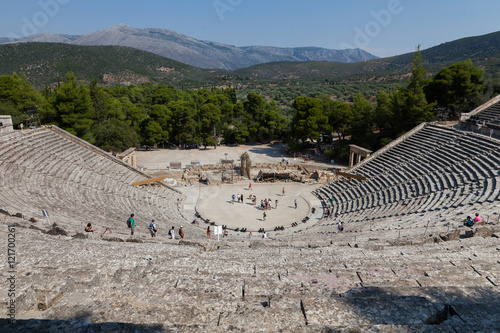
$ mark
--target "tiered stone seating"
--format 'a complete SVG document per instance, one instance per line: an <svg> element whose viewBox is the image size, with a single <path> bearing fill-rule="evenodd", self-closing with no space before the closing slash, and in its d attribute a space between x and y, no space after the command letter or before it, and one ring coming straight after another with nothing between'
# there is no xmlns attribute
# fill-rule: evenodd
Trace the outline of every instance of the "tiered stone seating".
<svg viewBox="0 0 500 333"><path fill-rule="evenodd" d="M87 145L73 141L48 128L11 135L8 140L0 140L0 208L40 218L40 209L48 209L52 219L70 232L70 236L54 236L40 232L43 222L33 223L0 214L0 233L6 237L8 225L16 227L19 260L16 267L16 323L11 324L0 315L0 326L7 332L25 331L216 332L262 332L373 331L458 332L491 331L500 326L498 243L495 237L477 237L437 243L428 234L438 235L457 230L465 215L478 210L486 221L497 221L500 216L496 210L500 194L498 168L500 157L496 141L435 126L428 127L389 150L358 166L353 172L366 175L369 181L329 183L316 192L326 207L333 196L347 226L344 234L335 233L337 219L324 219L308 229L298 229L292 236L275 232L269 239L237 235L221 241L202 240L198 228L191 228L182 217L176 203L182 196L172 188L134 188L131 182L145 178L144 174ZM115 232L110 235L74 235L88 220L98 227L111 226ZM131 212L135 213L141 229L135 237L124 236L125 220ZM166 230L183 222L187 236L185 241L167 240ZM151 239L144 228L150 218L156 218L160 227L159 238ZM8 300L6 287L0 290L0 298Z"/></svg>
<svg viewBox="0 0 500 333"><path fill-rule="evenodd" d="M18 321L15 326L8 326L6 331L24 327L36 331L68 328L78 322L80 326L103 325L102 330L147 331L153 323L155 331L226 331L241 332L296 331L306 332L329 331L414 331L441 332L494 331L500 324L498 314L500 308L498 280L500 272L496 259L496 238L473 238L443 243L427 243L420 246L390 246L386 241L390 239L387 232L371 234L372 239L353 239L351 234L337 235L333 243L299 236L293 241L267 240L209 241L187 244L172 241L140 243L108 242L99 238L81 239L45 235L35 230L20 227L16 230L23 235L18 244L27 254L17 266ZM43 322L21 320L38 308L37 315ZM134 325L135 329L121 329L120 324Z"/></svg>
<svg viewBox="0 0 500 333"><path fill-rule="evenodd" d="M350 172L367 177L367 181L354 180L350 181L329 183L315 192L326 208L330 206L329 198L335 198L335 211L342 213L344 222L360 222L376 219L382 219L419 213L424 215L429 212L447 210L451 212L459 207L483 205L482 209L488 209L487 205L497 203L499 196L500 141L483 136L436 125L428 125L398 143L381 154L377 154L351 169Z"/></svg>
<svg viewBox="0 0 500 333"><path fill-rule="evenodd" d="M498 129L500 126L500 102L498 102L471 116L468 121L475 124L482 124L484 123L488 125L494 125Z"/></svg>
<svg viewBox="0 0 500 333"><path fill-rule="evenodd" d="M51 221L64 224L79 229L82 223L90 222L118 230L126 228L125 219L133 212L144 228L153 217L160 223L177 226L188 224L176 204L183 197L179 192L167 187L147 188L137 188L132 186L132 182L147 178L145 174L128 166L111 156L75 139L64 137L49 127L36 130L11 134L11 139L0 143L0 171L1 177L0 207L12 214L21 213L27 217L42 219L41 210L45 209L49 211Z"/></svg>

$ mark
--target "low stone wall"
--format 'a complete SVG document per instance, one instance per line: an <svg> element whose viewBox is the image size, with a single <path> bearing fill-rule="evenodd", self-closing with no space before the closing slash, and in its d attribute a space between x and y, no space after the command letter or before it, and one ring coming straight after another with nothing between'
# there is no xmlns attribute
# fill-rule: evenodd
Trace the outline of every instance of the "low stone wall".
<svg viewBox="0 0 500 333"><path fill-rule="evenodd" d="M13 126L12 119L10 115L0 115L0 135L6 134L10 133L14 131Z"/></svg>
<svg viewBox="0 0 500 333"><path fill-rule="evenodd" d="M127 163L135 168L137 167L136 160L136 149L133 147L132 147L117 155L117 157L126 163Z"/></svg>
<svg viewBox="0 0 500 333"><path fill-rule="evenodd" d="M285 170L289 170L308 171L312 172L316 170L324 170L311 166L303 166L299 164L288 164L285 162L282 162L273 164L267 163L256 163L252 165L252 170L259 169L267 169L280 171ZM214 170L222 170L228 168L223 168L221 164L216 164L192 165L190 164L185 166L186 169L195 170L205 171ZM235 165L235 170L241 169L239 165Z"/></svg>

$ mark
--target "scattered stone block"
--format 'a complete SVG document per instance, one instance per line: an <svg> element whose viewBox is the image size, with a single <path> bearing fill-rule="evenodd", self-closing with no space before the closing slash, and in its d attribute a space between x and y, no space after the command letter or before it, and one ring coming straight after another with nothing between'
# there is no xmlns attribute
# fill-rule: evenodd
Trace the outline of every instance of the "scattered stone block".
<svg viewBox="0 0 500 333"><path fill-rule="evenodd" d="M126 242L135 243L144 243L144 241L140 239L136 238L130 238L126 239Z"/></svg>
<svg viewBox="0 0 500 333"><path fill-rule="evenodd" d="M55 236L59 235L66 236L68 235L66 231L62 228L56 225L44 233Z"/></svg>
<svg viewBox="0 0 500 333"><path fill-rule="evenodd" d="M489 237L493 234L493 230L489 229L491 228L484 227L480 227L482 228L478 228L474 229L474 236L485 237Z"/></svg>
<svg viewBox="0 0 500 333"><path fill-rule="evenodd" d="M365 245L364 248L368 250L376 251L383 250L384 248L384 246L376 243L372 241L368 241ZM355 247L357 247L356 245Z"/></svg>
<svg viewBox="0 0 500 333"><path fill-rule="evenodd" d="M464 236L464 238L472 238L474 235L474 231L472 230L466 230Z"/></svg>
<svg viewBox="0 0 500 333"><path fill-rule="evenodd" d="M30 225L29 229L37 230L38 231L45 232L44 230L40 228L33 225Z"/></svg>
<svg viewBox="0 0 500 333"><path fill-rule="evenodd" d="M125 241L121 238L117 237L107 237L102 239L104 240L112 242L123 242Z"/></svg>
<svg viewBox="0 0 500 333"><path fill-rule="evenodd" d="M440 235L440 237L443 241L447 241L456 240L460 239L460 229L457 229L453 231L452 232L445 235Z"/></svg>
<svg viewBox="0 0 500 333"><path fill-rule="evenodd" d="M86 235L82 233L77 233L71 237L74 239L84 239L88 238L87 235Z"/></svg>

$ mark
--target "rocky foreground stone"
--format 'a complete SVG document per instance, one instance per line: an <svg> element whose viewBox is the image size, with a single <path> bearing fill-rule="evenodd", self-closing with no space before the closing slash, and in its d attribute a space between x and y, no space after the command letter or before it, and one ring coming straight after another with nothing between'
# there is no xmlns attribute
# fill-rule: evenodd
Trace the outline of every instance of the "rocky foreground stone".
<svg viewBox="0 0 500 333"><path fill-rule="evenodd" d="M474 237L445 240L437 242L411 239L398 243L380 233L377 240L353 242L351 234L320 235L314 240L243 238L231 237L220 242L200 238L182 241L168 239L163 236L157 239L142 237L131 238L121 234L106 236L47 232L53 229L15 217L0 216L2 237L5 245L9 226L14 226L16 237L16 321L11 323L3 310L0 326L6 332L46 331L55 332L227 332L409 332L497 332L500 328L500 295L498 286L500 277L500 249L498 241L498 226L483 226L491 229L484 238L479 231ZM5 309L8 304L7 286L4 282L0 295ZM7 272L7 257L2 250L2 272Z"/></svg>

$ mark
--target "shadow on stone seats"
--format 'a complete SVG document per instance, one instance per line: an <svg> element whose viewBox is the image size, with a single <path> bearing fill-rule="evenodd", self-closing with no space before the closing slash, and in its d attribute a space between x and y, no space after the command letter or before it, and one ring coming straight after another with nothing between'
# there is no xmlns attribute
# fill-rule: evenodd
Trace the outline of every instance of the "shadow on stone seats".
<svg viewBox="0 0 500 333"><path fill-rule="evenodd" d="M487 327L500 327L500 319L497 315L500 310L500 295L496 288L472 287L362 287L353 289L341 294L331 294L336 309L337 319L348 321L354 312L361 322L374 325L449 325L456 328L456 332L463 331L465 327L474 326L474 330L482 328L488 331ZM363 272L359 277L362 278Z"/></svg>
<svg viewBox="0 0 500 333"><path fill-rule="evenodd" d="M84 312L73 317L64 320L56 319L51 320L43 319L18 319L13 322L9 319L0 318L0 326L4 332L18 333L25 332L76 332L84 330L86 332L163 332L168 330L161 324L138 324L118 322L92 323L92 314ZM193 327L192 330L197 329Z"/></svg>

